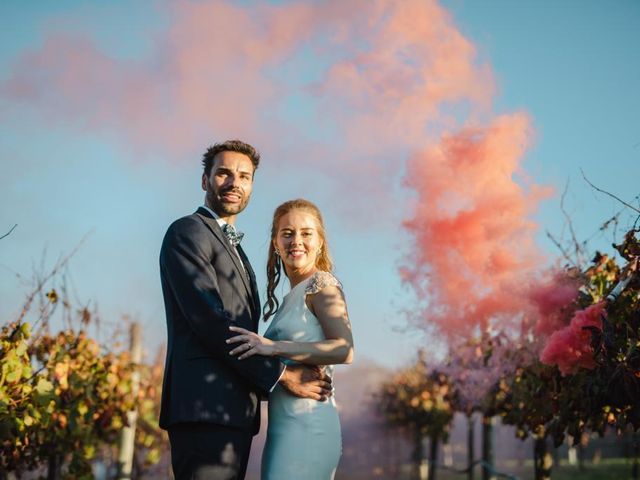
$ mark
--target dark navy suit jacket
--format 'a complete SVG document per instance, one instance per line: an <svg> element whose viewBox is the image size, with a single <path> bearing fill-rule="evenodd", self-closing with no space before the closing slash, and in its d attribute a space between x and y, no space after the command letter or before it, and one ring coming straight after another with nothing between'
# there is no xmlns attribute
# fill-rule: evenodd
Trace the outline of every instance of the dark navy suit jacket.
<svg viewBox="0 0 640 480"><path fill-rule="evenodd" d="M260 316L260 304L254 273L242 249L237 247L238 256L227 240L217 222L206 209L201 208L195 213L177 220L169 228L164 238L160 255L160 272L167 320L168 338L160 417L160 427L167 429L173 424L189 422L205 422L251 430L254 434L259 428L259 405L261 396L265 396L278 380L284 367L275 357L253 356L241 361L228 353L233 347L224 341L234 335L228 328L231 324L256 332Z"/></svg>

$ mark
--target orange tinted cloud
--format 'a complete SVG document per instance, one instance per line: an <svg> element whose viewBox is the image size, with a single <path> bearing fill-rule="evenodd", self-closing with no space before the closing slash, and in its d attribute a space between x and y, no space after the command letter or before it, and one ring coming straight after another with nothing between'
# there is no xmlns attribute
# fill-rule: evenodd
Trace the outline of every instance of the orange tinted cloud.
<svg viewBox="0 0 640 480"><path fill-rule="evenodd" d="M71 33L55 33L46 38L42 49L23 56L2 88L3 96L33 105L49 120L66 121L76 126L101 131L115 132L125 144L142 151L167 151L177 156L196 147L199 151L214 138L243 136L250 137L260 130L259 114L278 93L277 86L266 78L263 70L295 48L298 31L283 24L277 11L265 9L266 16L273 19L265 29L254 12L221 1L201 2L181 2L171 7L174 21L170 29L155 41L156 47L150 57L138 60L120 60L103 53L91 39ZM296 26L305 9L293 6L287 12L287 18Z"/></svg>
<svg viewBox="0 0 640 480"><path fill-rule="evenodd" d="M277 6L258 4L245 8L223 0L170 3L171 26L154 40L155 48L144 58L122 60L104 53L92 39L70 32L49 34L41 48L22 57L1 89L6 100L33 105L47 120L66 122L80 128L111 133L137 151L169 152L176 159L217 139L237 136L254 141L263 149L280 148L284 138L291 151L312 149L307 162L327 173L338 165L352 171L372 170L369 183L382 173L402 169L407 150L422 144L449 119L444 112L445 106L461 103L481 105L489 99L494 86L487 66L477 66L474 45L460 34L446 10L433 1L356 0L352 1L294 2ZM296 95L312 106L304 113L284 103ZM322 128L329 132L330 139L316 140L313 131ZM281 161L294 160L299 156L285 153Z"/></svg>

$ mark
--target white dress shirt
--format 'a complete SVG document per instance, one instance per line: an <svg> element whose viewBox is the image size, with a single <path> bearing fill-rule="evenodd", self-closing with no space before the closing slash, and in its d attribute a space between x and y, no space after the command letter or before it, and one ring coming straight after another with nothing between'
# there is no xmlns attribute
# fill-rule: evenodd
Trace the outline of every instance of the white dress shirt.
<svg viewBox="0 0 640 480"><path fill-rule="evenodd" d="M228 223L224 219L220 218L218 214L205 205L201 206L210 213L211 213L214 218L221 228ZM247 272L241 257L238 252L236 246L232 245L234 251L236 255L240 260L240 263L246 274Z"/></svg>

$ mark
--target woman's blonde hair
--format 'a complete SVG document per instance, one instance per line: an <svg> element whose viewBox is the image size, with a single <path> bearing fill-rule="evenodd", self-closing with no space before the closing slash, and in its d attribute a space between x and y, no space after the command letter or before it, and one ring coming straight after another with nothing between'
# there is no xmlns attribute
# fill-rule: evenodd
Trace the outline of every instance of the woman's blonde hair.
<svg viewBox="0 0 640 480"><path fill-rule="evenodd" d="M302 210L314 216L317 222L318 230L322 243L322 247L316 259L316 266L318 270L330 272L333 270L333 262L330 255L322 216L316 205L309 201L304 199L296 199L285 202L277 207L274 213L271 230L271 241L269 242L267 268L267 300L263 308L264 320L268 320L277 310L279 306L279 302L275 294L275 290L281 279L282 263L280 256L275 253L274 240L278 232L278 225L281 218L288 213L294 210Z"/></svg>

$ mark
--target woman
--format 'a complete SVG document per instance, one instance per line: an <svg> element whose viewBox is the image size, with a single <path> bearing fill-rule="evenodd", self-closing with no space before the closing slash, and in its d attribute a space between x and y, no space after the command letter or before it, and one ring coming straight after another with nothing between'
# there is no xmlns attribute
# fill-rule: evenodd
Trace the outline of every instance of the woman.
<svg viewBox="0 0 640 480"><path fill-rule="evenodd" d="M317 207L309 201L299 199L286 202L276 209L273 219L267 268L268 296L264 309L265 320L275 315L264 337L239 327L229 327L239 334L228 341L240 344L230 352L241 360L253 355L279 356L287 363L295 362L322 366L332 375L333 364L351 363L353 356L353 344L350 324L341 284L331 273L333 265L329 254L322 217ZM298 478L324 480L333 479L341 453L341 438L340 427L334 396L324 402L296 397L277 385L269 397L269 418L267 438L262 460L262 480ZM280 279L282 266L292 288L280 304L274 293Z"/></svg>

